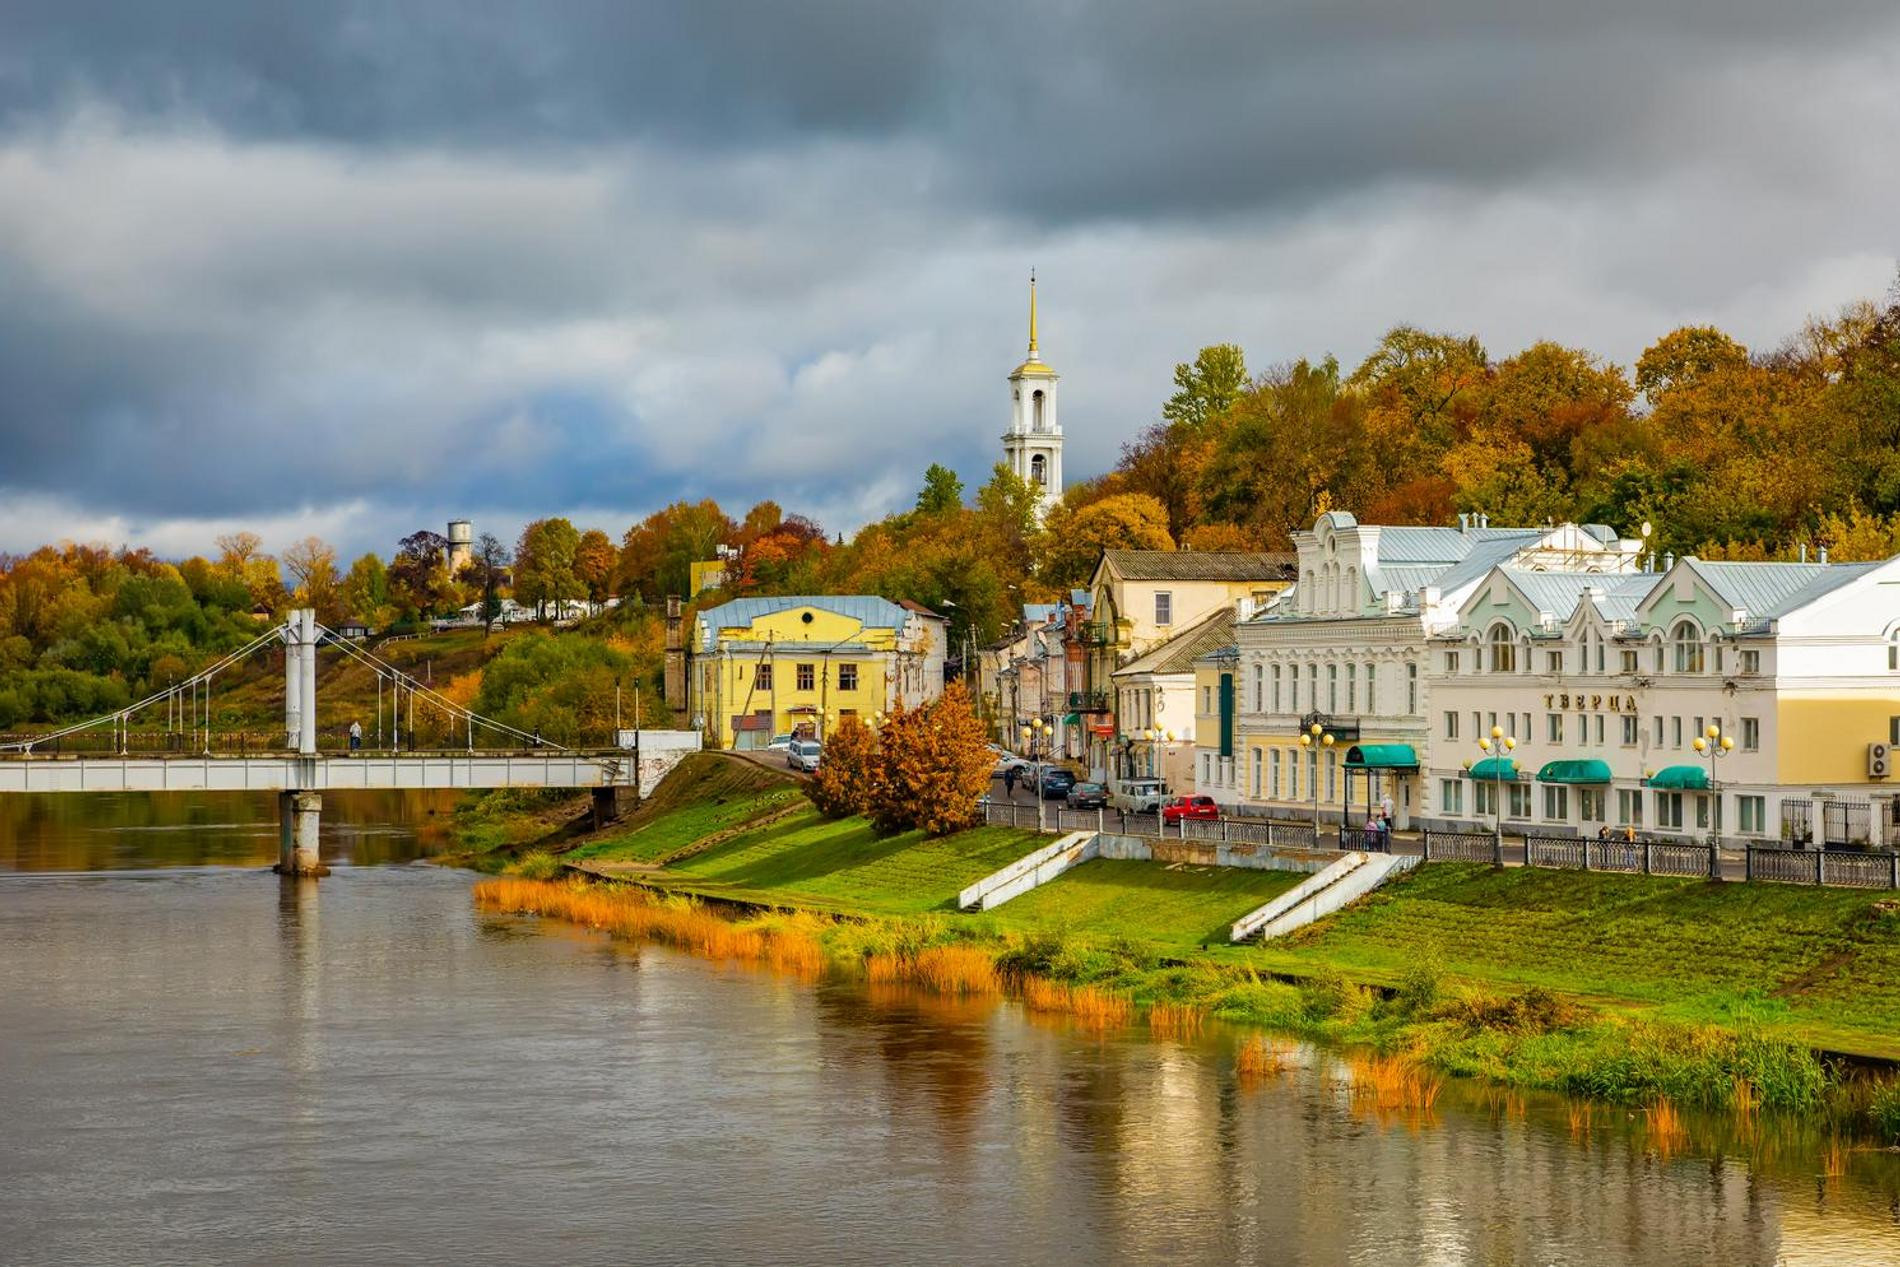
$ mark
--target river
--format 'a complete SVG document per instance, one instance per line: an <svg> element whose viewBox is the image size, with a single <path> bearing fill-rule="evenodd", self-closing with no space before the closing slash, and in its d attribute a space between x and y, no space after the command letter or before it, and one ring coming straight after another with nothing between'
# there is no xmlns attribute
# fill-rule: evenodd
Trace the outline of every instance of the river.
<svg viewBox="0 0 1900 1267"><path fill-rule="evenodd" d="M1014 1003L954 1003L842 981L806 982L472 908L469 875L416 860L434 846L447 800L325 798L327 880L283 881L265 871L277 844L270 798L0 798L0 1261L113 1263L1130 1262L1688 1264L1900 1262L1900 1168L1889 1153L1853 1153L1842 1176L1823 1178L1810 1134L1791 1127L1705 1127L1659 1141L1639 1116L1456 1084L1429 1114L1382 1118L1356 1105L1338 1056L1302 1049L1285 1075L1249 1081L1235 1073L1235 1034L1165 1042L1134 1031L1104 1036L1027 1016Z"/></svg>

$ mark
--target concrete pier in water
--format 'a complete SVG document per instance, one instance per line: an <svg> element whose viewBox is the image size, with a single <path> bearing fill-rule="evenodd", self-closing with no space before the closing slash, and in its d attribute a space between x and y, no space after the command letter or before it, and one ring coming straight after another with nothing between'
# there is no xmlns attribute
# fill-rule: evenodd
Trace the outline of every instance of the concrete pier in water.
<svg viewBox="0 0 1900 1267"><path fill-rule="evenodd" d="M329 869L320 861L319 834L322 798L319 793L304 791L279 792L280 827L280 859L274 870L285 876L314 877L328 875Z"/></svg>

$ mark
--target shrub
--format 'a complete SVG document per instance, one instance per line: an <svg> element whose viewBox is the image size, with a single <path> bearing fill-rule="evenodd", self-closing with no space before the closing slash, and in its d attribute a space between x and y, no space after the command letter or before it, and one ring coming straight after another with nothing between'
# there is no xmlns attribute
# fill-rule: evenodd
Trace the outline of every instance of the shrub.
<svg viewBox="0 0 1900 1267"><path fill-rule="evenodd" d="M1427 957L1412 962L1407 968L1401 980L1394 1001L1398 1008L1406 1014L1416 1016L1428 1014L1437 1005L1440 994L1440 975L1436 964Z"/></svg>
<svg viewBox="0 0 1900 1267"><path fill-rule="evenodd" d="M822 815L833 819L868 813L873 806L875 785L879 775L879 758L875 735L854 716L843 719L827 740L818 770L805 787L805 793Z"/></svg>
<svg viewBox="0 0 1900 1267"><path fill-rule="evenodd" d="M1332 1018L1344 1010L1351 988L1336 968L1324 967L1300 983L1301 1012L1308 1021L1320 1021Z"/></svg>
<svg viewBox="0 0 1900 1267"><path fill-rule="evenodd" d="M884 723L879 744L878 774L871 788L870 818L881 833L917 829L931 835L947 835L977 825L977 802L989 786L993 762L982 722L976 716L964 686L955 682L937 699L916 710L899 709Z"/></svg>
<svg viewBox="0 0 1900 1267"><path fill-rule="evenodd" d="M1900 1146L1900 1080L1893 1080L1881 1084L1870 1096L1867 1111L1869 1123L1883 1144Z"/></svg>

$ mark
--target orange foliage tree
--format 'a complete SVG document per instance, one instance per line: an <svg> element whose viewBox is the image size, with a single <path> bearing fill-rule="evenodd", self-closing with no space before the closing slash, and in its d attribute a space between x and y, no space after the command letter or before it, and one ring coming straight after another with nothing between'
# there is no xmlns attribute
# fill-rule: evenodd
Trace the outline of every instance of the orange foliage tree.
<svg viewBox="0 0 1900 1267"><path fill-rule="evenodd" d="M806 785L806 796L827 819L869 813L875 800L874 792L882 774L876 736L855 717L845 717L824 744L822 760L813 778Z"/></svg>
<svg viewBox="0 0 1900 1267"><path fill-rule="evenodd" d="M880 774L873 787L870 815L880 833L918 829L932 835L945 835L974 826L978 820L978 800L989 787L993 763L983 726L962 683L954 683L938 699L914 710L900 709L885 722L880 738Z"/></svg>

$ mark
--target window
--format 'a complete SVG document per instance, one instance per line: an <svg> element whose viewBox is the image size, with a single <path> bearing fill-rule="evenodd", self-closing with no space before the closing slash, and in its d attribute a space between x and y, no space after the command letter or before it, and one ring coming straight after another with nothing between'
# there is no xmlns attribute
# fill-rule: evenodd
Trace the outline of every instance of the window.
<svg viewBox="0 0 1900 1267"><path fill-rule="evenodd" d="M1635 747L1639 741L1639 726L1638 719L1633 715L1626 714L1621 717L1621 743L1625 746Z"/></svg>
<svg viewBox="0 0 1900 1267"><path fill-rule="evenodd" d="M1444 713L1445 737L1449 740L1455 740L1459 738L1459 714L1454 710L1448 710Z"/></svg>
<svg viewBox="0 0 1900 1267"><path fill-rule="evenodd" d="M1599 747L1605 744L1605 715L1597 712L1594 716L1594 743Z"/></svg>
<svg viewBox="0 0 1900 1267"><path fill-rule="evenodd" d="M1376 714L1378 710L1376 695L1376 664L1368 663L1365 667L1365 709L1368 714Z"/></svg>
<svg viewBox="0 0 1900 1267"><path fill-rule="evenodd" d="M1742 795L1737 797L1738 818L1740 831L1747 834L1762 834L1765 830L1765 797L1758 795Z"/></svg>
<svg viewBox="0 0 1900 1267"><path fill-rule="evenodd" d="M815 666L810 663L799 663L796 667L796 686L798 690L807 691L814 689L815 681Z"/></svg>
<svg viewBox="0 0 1900 1267"><path fill-rule="evenodd" d="M1211 784L1211 757L1207 754L1200 754L1200 782L1203 787Z"/></svg>
<svg viewBox="0 0 1900 1267"><path fill-rule="evenodd" d="M1694 798L1696 823L1697 829L1706 830L1710 827L1710 813L1712 798L1709 794L1699 794Z"/></svg>
<svg viewBox="0 0 1900 1267"><path fill-rule="evenodd" d="M1744 649L1739 652L1739 672L1744 675L1757 675L1760 671L1760 650ZM1892 668L1893 649L1890 649L1890 668Z"/></svg>
<svg viewBox="0 0 1900 1267"><path fill-rule="evenodd" d="M1618 824L1639 827L1643 824L1642 805L1642 791L1633 789L1620 789L1617 794L1618 800Z"/></svg>
<svg viewBox="0 0 1900 1267"><path fill-rule="evenodd" d="M1568 788L1563 785L1544 785L1544 821L1558 823L1568 821Z"/></svg>
<svg viewBox="0 0 1900 1267"><path fill-rule="evenodd" d="M1489 636L1489 645L1490 651L1489 670L1493 673L1511 673L1516 671L1516 645L1510 628L1502 623L1492 627Z"/></svg>
<svg viewBox="0 0 1900 1267"><path fill-rule="evenodd" d="M1522 726L1521 730L1515 731L1523 740L1528 741L1532 734L1532 718L1530 712L1526 712L1521 715Z"/></svg>
<svg viewBox="0 0 1900 1267"><path fill-rule="evenodd" d="M1461 814L1463 809L1463 782L1456 779L1443 779L1441 783L1440 809L1447 814Z"/></svg>
<svg viewBox="0 0 1900 1267"><path fill-rule="evenodd" d="M1532 791L1529 785L1521 783L1510 783L1505 785L1507 794L1507 818L1525 820L1531 818Z"/></svg>
<svg viewBox="0 0 1900 1267"><path fill-rule="evenodd" d="M1270 758L1271 792L1272 797L1278 799L1281 793L1281 753L1277 748L1272 750ZM1255 798L1259 798L1259 750L1255 749Z"/></svg>
<svg viewBox="0 0 1900 1267"><path fill-rule="evenodd" d="M840 691L855 691L858 686L858 665L850 663L840 664L838 675Z"/></svg>
<svg viewBox="0 0 1900 1267"><path fill-rule="evenodd" d="M1488 721L1485 733L1489 734L1491 730L1498 727L1498 716L1496 712L1487 713Z"/></svg>
<svg viewBox="0 0 1900 1267"><path fill-rule="evenodd" d="M1418 712L1418 665L1414 662L1407 662L1407 716L1415 716Z"/></svg>
<svg viewBox="0 0 1900 1267"><path fill-rule="evenodd" d="M1327 710L1329 714L1336 713L1338 709L1338 690L1339 680L1338 666L1330 663L1327 667L1327 683L1328 687L1327 704Z"/></svg>
<svg viewBox="0 0 1900 1267"><path fill-rule="evenodd" d="M1280 712L1282 670L1280 665L1276 664L1271 667L1270 673L1272 686L1272 711ZM1260 666L1256 665L1254 673L1254 685L1255 707L1257 711L1266 707L1261 692L1261 675Z"/></svg>
<svg viewBox="0 0 1900 1267"><path fill-rule="evenodd" d="M1554 744L1563 742L1563 715L1558 713L1549 713L1547 717L1547 741Z"/></svg>
<svg viewBox="0 0 1900 1267"><path fill-rule="evenodd" d="M1309 707L1311 711L1318 711L1318 679L1319 669L1317 664L1308 664L1307 669Z"/></svg>
<svg viewBox="0 0 1900 1267"><path fill-rule="evenodd" d="M1357 665L1349 662L1345 667L1346 673L1346 713L1351 714L1356 714L1358 710L1357 703Z"/></svg>
<svg viewBox="0 0 1900 1267"><path fill-rule="evenodd" d="M1705 734L1705 719L1701 716L1694 717L1694 725L1689 734L1692 743L1694 738Z"/></svg>
<svg viewBox="0 0 1900 1267"><path fill-rule="evenodd" d="M769 662L763 662L756 668L754 688L758 690L771 690L773 686L773 665Z"/></svg>
<svg viewBox="0 0 1900 1267"><path fill-rule="evenodd" d="M1165 591L1156 591L1154 598L1154 623L1158 626L1169 626L1172 622L1172 599L1171 592Z"/></svg>
<svg viewBox="0 0 1900 1267"><path fill-rule="evenodd" d="M1605 818L1605 809L1606 791L1595 788L1578 788L1579 816L1584 823L1602 823Z"/></svg>
<svg viewBox="0 0 1900 1267"><path fill-rule="evenodd" d="M1651 733L1652 747L1660 748L1664 745L1665 737L1664 718L1658 715L1653 718L1653 725Z"/></svg>
<svg viewBox="0 0 1900 1267"><path fill-rule="evenodd" d="M1335 750L1329 749L1326 754L1326 799L1332 801L1337 799L1337 773L1339 753Z"/></svg>
<svg viewBox="0 0 1900 1267"><path fill-rule="evenodd" d="M1671 718L1671 746L1680 749L1683 745L1683 736L1682 719L1679 715Z"/></svg>
<svg viewBox="0 0 1900 1267"><path fill-rule="evenodd" d="M1546 658L1547 670L1550 674L1561 675L1563 671L1563 653L1559 650L1547 651Z"/></svg>
<svg viewBox="0 0 1900 1267"><path fill-rule="evenodd" d="M1474 739L1483 737L1489 733L1483 725L1482 716L1478 711L1474 710L1471 714L1471 734Z"/></svg>
<svg viewBox="0 0 1900 1267"><path fill-rule="evenodd" d="M1638 653L1633 650L1625 650L1620 653L1621 673L1633 675L1638 672Z"/></svg>
<svg viewBox="0 0 1900 1267"><path fill-rule="evenodd" d="M1675 671L1679 673L1701 674L1704 670L1704 648L1699 631L1692 621L1682 620L1676 625L1673 632Z"/></svg>
<svg viewBox="0 0 1900 1267"><path fill-rule="evenodd" d="M1896 630L1890 637L1888 648L1888 665L1889 671L1900 671L1900 630Z"/></svg>
<svg viewBox="0 0 1900 1267"><path fill-rule="evenodd" d="M1659 674L1664 670L1664 648L1662 643L1659 639L1653 645L1653 671Z"/></svg>
<svg viewBox="0 0 1900 1267"><path fill-rule="evenodd" d="M1507 734L1513 739L1529 740L1529 729L1527 724L1524 734L1520 736L1517 723L1518 715L1514 712L1505 714Z"/></svg>
<svg viewBox="0 0 1900 1267"><path fill-rule="evenodd" d="M1031 458L1030 481L1037 486L1042 486L1046 484L1046 460L1043 454L1036 454ZM1038 421L1037 430L1041 430L1040 424L1040 393L1037 397Z"/></svg>
<svg viewBox="0 0 1900 1267"><path fill-rule="evenodd" d="M1477 780L1472 782L1474 814L1485 816L1496 816L1498 801L1498 783Z"/></svg>
<svg viewBox="0 0 1900 1267"><path fill-rule="evenodd" d="M1449 676L1458 674L1460 665L1460 656L1458 651L1446 651L1444 658L1445 673Z"/></svg>
<svg viewBox="0 0 1900 1267"><path fill-rule="evenodd" d="M1682 794L1678 792L1655 792L1656 823L1659 827L1679 829L1683 826L1683 817Z"/></svg>
<svg viewBox="0 0 1900 1267"><path fill-rule="evenodd" d="M1890 717L1890 744L1900 747L1900 716Z"/></svg>

